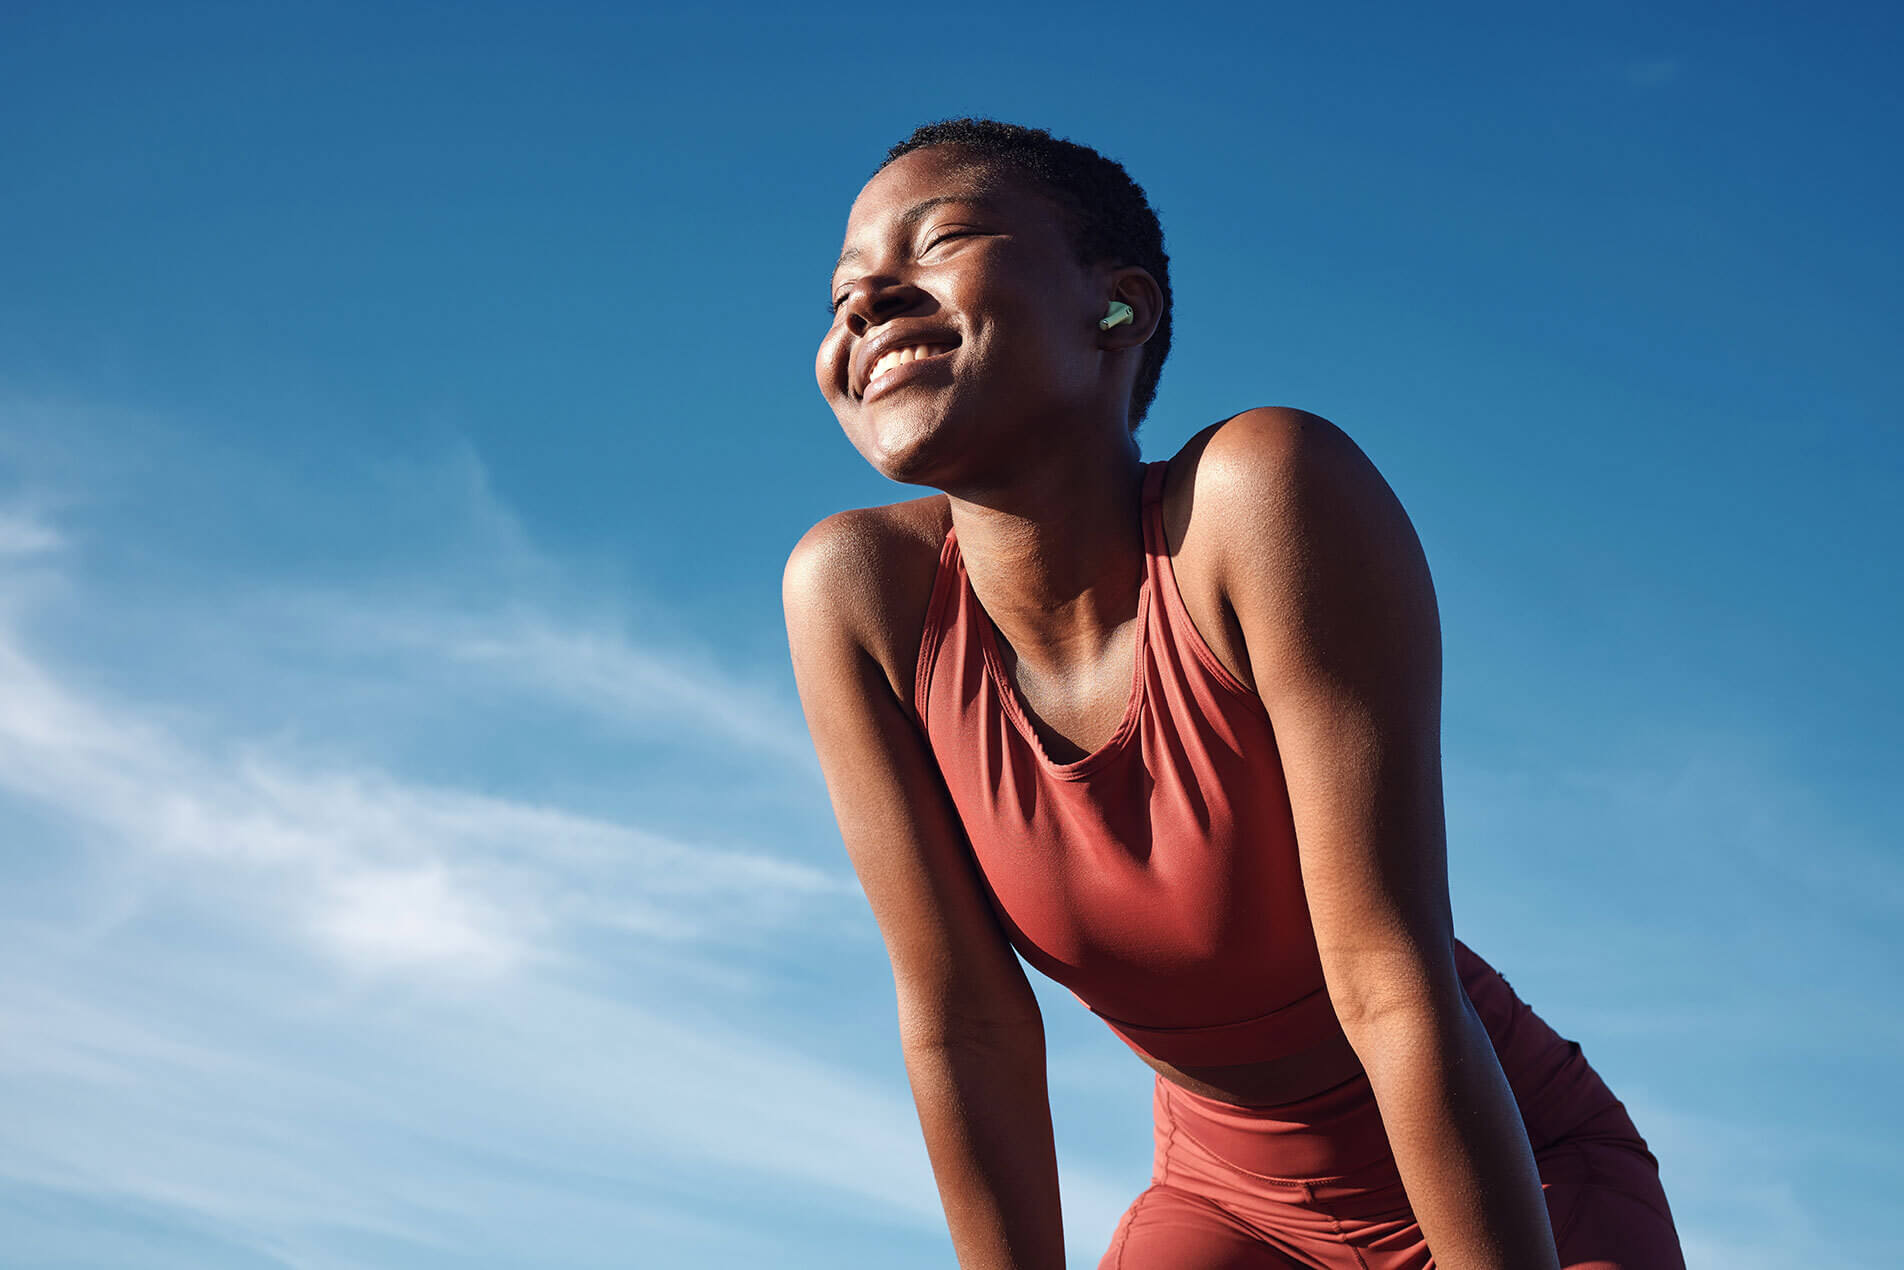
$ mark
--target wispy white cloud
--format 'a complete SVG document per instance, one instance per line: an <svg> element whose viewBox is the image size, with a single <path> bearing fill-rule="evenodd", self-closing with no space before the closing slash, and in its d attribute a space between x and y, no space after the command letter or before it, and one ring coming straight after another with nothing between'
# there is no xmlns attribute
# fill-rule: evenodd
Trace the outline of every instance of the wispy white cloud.
<svg viewBox="0 0 1904 1270"><path fill-rule="evenodd" d="M265 892L264 911L316 941L322 951L363 969L431 968L465 974L500 972L553 949L563 926L601 924L665 939L711 936L740 917L756 925L783 918L804 902L850 896L851 880L774 856L681 843L642 830L561 810L473 792L411 784L376 771L318 768L250 739L208 753L133 710L89 700L62 682L9 632L0 631L0 788L101 833L126 849L193 862Z"/></svg>
<svg viewBox="0 0 1904 1270"><path fill-rule="evenodd" d="M342 634L393 649L416 651L476 669L496 683L527 688L563 705L625 729L668 730L718 739L784 761L812 780L818 777L805 728L788 704L683 651L644 647L605 622L593 627L553 623L540 614L506 611L472 615L445 610L356 611L333 604L325 616Z"/></svg>
<svg viewBox="0 0 1904 1270"><path fill-rule="evenodd" d="M295 573L184 576L193 590L168 592L146 578L163 574L165 541L117 528L160 481L138 482L106 460L131 448L146 472L197 474L205 465L179 456L190 443L153 422L40 403L1 402L0 413L13 427L3 449L30 481L0 512L0 556L16 566L0 575L0 789L107 841L189 870L195 886L248 885L262 894L243 908L355 969L492 975L563 954L577 933L595 929L656 941L720 940L734 931L768 931L815 909L838 911L857 891L844 869L823 870L775 849L755 850L710 818L720 846L563 806L558 791L475 789L395 771L379 743L400 717L377 707L397 692L428 696L431 728L462 728L461 705L512 692L537 708L586 715L654 751L712 742L750 757L722 768L735 788L807 789L818 784L804 732L781 687L739 680L709 657L639 636L602 588L567 577L496 494L479 456L460 442L437 464L384 462L355 496L357 517L380 499L446 531L439 540L315 584ZM25 567L69 540L43 509L57 505L92 515L78 551ZM219 473L215 491L255 491L271 475L242 468ZM148 565L129 599L112 558L131 549ZM276 496L265 505L294 521L345 512L319 503L301 509ZM192 692L180 699L171 668L203 663ZM130 436L124 448L99 441L101 427ZM57 648L88 648L91 663L60 658ZM144 667L130 679L101 656ZM326 698L355 694L352 708L333 711ZM40 603L56 590L57 613Z"/></svg>
<svg viewBox="0 0 1904 1270"><path fill-rule="evenodd" d="M25 509L0 507L0 557L31 556L53 551L62 545L63 537L40 517Z"/></svg>

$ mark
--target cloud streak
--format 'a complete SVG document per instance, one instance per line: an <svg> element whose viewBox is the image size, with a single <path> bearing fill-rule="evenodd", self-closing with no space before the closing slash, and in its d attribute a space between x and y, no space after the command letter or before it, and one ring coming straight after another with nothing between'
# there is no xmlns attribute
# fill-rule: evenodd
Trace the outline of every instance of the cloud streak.
<svg viewBox="0 0 1904 1270"><path fill-rule="evenodd" d="M495 975L549 952L564 926L599 924L664 939L710 938L738 917L755 924L778 921L805 903L854 894L850 879L777 857L682 843L635 828L550 807L476 793L406 783L379 772L316 769L250 741L208 754L147 718L79 696L32 656L13 632L0 631L0 787L128 850L153 854L265 893L271 917L301 932L324 953L359 969L421 969Z"/></svg>
<svg viewBox="0 0 1904 1270"><path fill-rule="evenodd" d="M51 552L62 545L63 537L37 516L23 509L0 509L0 557L25 557Z"/></svg>
<svg viewBox="0 0 1904 1270"><path fill-rule="evenodd" d="M816 780L818 769L802 722L783 702L681 654L638 646L613 628L591 629L553 623L542 616L517 612L466 617L451 612L418 610L376 614L345 610L332 618L340 632L383 648L408 650L474 669L497 683L511 684L624 729L686 732L721 741L789 764L802 776Z"/></svg>

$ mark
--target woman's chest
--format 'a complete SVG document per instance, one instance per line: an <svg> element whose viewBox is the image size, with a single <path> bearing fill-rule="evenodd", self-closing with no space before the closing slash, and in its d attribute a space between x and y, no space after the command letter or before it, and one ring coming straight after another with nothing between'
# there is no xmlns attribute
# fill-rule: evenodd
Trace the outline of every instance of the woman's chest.
<svg viewBox="0 0 1904 1270"><path fill-rule="evenodd" d="M1216 971L1250 1003L1275 993L1270 985L1292 965L1311 966L1314 947L1287 798L1273 741L1267 733L1205 731L1189 737L1144 719L1126 752L1079 778L1059 779L1000 731L947 780L987 888L1014 943L1033 965L1098 1005L1106 989L1136 988L1146 1004L1173 983L1196 983L1199 1015L1209 1008L1207 986Z"/></svg>

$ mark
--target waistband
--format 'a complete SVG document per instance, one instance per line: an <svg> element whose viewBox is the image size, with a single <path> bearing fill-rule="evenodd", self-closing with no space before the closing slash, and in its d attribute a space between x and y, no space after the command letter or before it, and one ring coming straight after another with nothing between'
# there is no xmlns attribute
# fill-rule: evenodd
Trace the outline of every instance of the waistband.
<svg viewBox="0 0 1904 1270"><path fill-rule="evenodd" d="M1169 1028L1147 1027L1116 1019L1093 1010L1132 1050L1178 1067L1224 1065L1281 1058L1307 1050L1335 1037L1341 1029L1326 989L1319 989L1277 1010L1242 1021L1202 1027Z"/></svg>
<svg viewBox="0 0 1904 1270"><path fill-rule="evenodd" d="M1153 1101L1160 1158L1178 1138L1188 1138L1230 1167L1269 1181L1307 1182L1348 1176L1377 1165L1392 1168L1392 1156L1378 1106L1365 1073L1295 1103L1243 1108L1196 1094L1159 1076ZM1588 1062L1577 1044L1559 1036L1513 992L1506 980L1465 947L1457 947L1457 962L1468 994L1498 1056L1534 1150L1583 1136L1618 1138L1645 1147L1622 1106Z"/></svg>
<svg viewBox="0 0 1904 1270"><path fill-rule="evenodd" d="M1299 1183L1351 1175L1376 1165L1391 1164L1392 1155L1376 1101L1366 1075L1362 1075L1301 1101L1266 1107L1240 1107L1190 1092L1159 1076L1154 1101L1159 1151L1169 1151L1178 1137L1187 1138L1232 1168L1267 1180Z"/></svg>

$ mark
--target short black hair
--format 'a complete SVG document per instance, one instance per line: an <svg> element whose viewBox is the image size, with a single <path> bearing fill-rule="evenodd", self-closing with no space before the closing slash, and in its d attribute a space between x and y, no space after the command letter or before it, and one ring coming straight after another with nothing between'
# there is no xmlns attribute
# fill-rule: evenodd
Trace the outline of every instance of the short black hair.
<svg viewBox="0 0 1904 1270"><path fill-rule="evenodd" d="M1037 129L986 118L962 117L926 123L888 151L878 171L912 151L949 145L971 153L982 163L1030 178L1068 215L1072 237L1083 264L1140 265L1153 276L1162 291L1162 307L1156 330L1145 346L1132 397L1132 430L1143 419L1151 405L1171 341L1171 289L1162 226L1146 195L1121 164L1088 147Z"/></svg>

